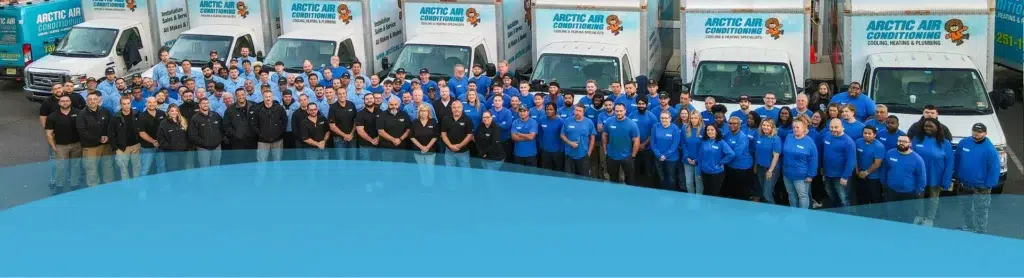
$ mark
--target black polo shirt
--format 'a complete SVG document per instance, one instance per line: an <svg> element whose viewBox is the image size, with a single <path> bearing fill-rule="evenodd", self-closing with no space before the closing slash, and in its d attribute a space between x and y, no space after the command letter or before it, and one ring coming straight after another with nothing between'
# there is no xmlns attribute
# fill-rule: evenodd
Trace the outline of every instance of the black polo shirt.
<svg viewBox="0 0 1024 278"><path fill-rule="evenodd" d="M450 143L455 144L459 144L473 132L473 125L471 121L467 116L463 115L457 120L452 117L445 118L441 125L441 132L446 133ZM458 152L460 153L468 151L470 148L463 147Z"/></svg>
<svg viewBox="0 0 1024 278"><path fill-rule="evenodd" d="M45 99L42 103L39 110L39 116L48 116L51 114L60 110L58 97L54 96L50 96ZM70 94L71 102L71 108L79 110L84 109L85 105L85 101L80 94L74 93Z"/></svg>
<svg viewBox="0 0 1024 278"><path fill-rule="evenodd" d="M166 118L165 112L157 109L155 115L150 115L149 111L143 111L138 114L137 122L136 123L138 131L145 132L151 138L155 140L159 131L160 123ZM140 135L140 143L142 148L155 148L150 142L143 140Z"/></svg>
<svg viewBox="0 0 1024 278"><path fill-rule="evenodd" d="M341 105L342 101L338 101L330 106L329 117L329 122L334 124L344 133L350 133L353 131L357 112L355 104L345 100L346 106L342 107Z"/></svg>
<svg viewBox="0 0 1024 278"><path fill-rule="evenodd" d="M318 113L316 122L311 121L307 118L303 119L300 125L299 133L299 137L307 147L316 148L316 147L305 142L306 139L311 139L315 141L323 141L328 130L328 126L327 119Z"/></svg>
<svg viewBox="0 0 1024 278"><path fill-rule="evenodd" d="M59 110L48 115L45 122L45 130L52 130L55 144L60 145L67 145L80 142L80 140L76 126L76 119L78 116L79 110L72 107L67 115L64 114Z"/></svg>
<svg viewBox="0 0 1024 278"><path fill-rule="evenodd" d="M365 108L358 112L355 121L355 126L363 126L366 133L369 137L374 138L378 137L377 124L378 118L380 114L380 110L376 110L372 112ZM367 141L357 134L356 137L358 141L360 146L371 146L370 142Z"/></svg>
<svg viewBox="0 0 1024 278"><path fill-rule="evenodd" d="M440 126L433 118L428 118L426 124L417 119L412 120L410 137L415 139L422 145L427 145L431 140L437 138L440 142L439 135ZM430 149L430 152L434 152L440 143L435 143L434 147ZM413 149L418 150L418 147Z"/></svg>
<svg viewBox="0 0 1024 278"><path fill-rule="evenodd" d="M397 113L393 114L389 111L383 111L378 119L376 128L385 132L395 138L399 138L409 129L410 121L407 114L402 111L397 111ZM397 148L402 146L395 146L392 142L385 140L381 140L380 147Z"/></svg>

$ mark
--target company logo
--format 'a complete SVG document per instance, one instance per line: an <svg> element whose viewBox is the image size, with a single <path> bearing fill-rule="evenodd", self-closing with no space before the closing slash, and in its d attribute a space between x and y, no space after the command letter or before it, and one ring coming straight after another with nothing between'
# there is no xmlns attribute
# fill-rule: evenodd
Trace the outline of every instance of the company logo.
<svg viewBox="0 0 1024 278"><path fill-rule="evenodd" d="M965 33L968 29L960 19L955 18L949 20L945 23L944 30L948 32L945 36L946 39L950 39L950 41L958 46L962 45L965 40L969 39L969 34Z"/></svg>
<svg viewBox="0 0 1024 278"><path fill-rule="evenodd" d="M756 16L752 17L710 17L705 20L704 25L705 38L714 39L766 39L769 37L775 40L780 39L784 34L782 20L776 17L767 17Z"/></svg>
<svg viewBox="0 0 1024 278"><path fill-rule="evenodd" d="M337 9L338 15L338 19L345 23L345 24L349 24L352 19L352 15L350 10L347 4L340 4Z"/></svg>
<svg viewBox="0 0 1024 278"><path fill-rule="evenodd" d="M945 21L939 19L909 20L874 20L868 23L866 30L867 44L871 46L941 46L945 39L958 46L963 44L970 37L966 32L968 28L959 18L953 18Z"/></svg>
<svg viewBox="0 0 1024 278"><path fill-rule="evenodd" d="M776 40L780 38L784 34L784 30L782 29L782 25L778 19L773 17L768 19L765 24L766 29L764 33L770 36Z"/></svg>
<svg viewBox="0 0 1024 278"><path fill-rule="evenodd" d="M199 4L199 12L201 17L211 17L232 18L236 17L246 18L251 13L247 5L244 1L233 1L211 0L202 0Z"/></svg>
<svg viewBox="0 0 1024 278"><path fill-rule="evenodd" d="M443 6L425 6L419 9L419 19L423 25L459 26L463 26L467 23L475 27L482 21L481 16L476 8L447 7Z"/></svg>
<svg viewBox="0 0 1024 278"><path fill-rule="evenodd" d="M623 30L622 26L622 22L617 15L612 14L608 16L606 20L606 24L608 25L606 29L610 31L615 35L617 35Z"/></svg>
<svg viewBox="0 0 1024 278"><path fill-rule="evenodd" d="M585 34L602 35L609 31L613 35L617 35L624 31L623 21L617 15L613 14L608 15L600 14L566 13L555 13L552 18L553 23L552 27L556 33Z"/></svg>
<svg viewBox="0 0 1024 278"><path fill-rule="evenodd" d="M526 0L524 1L525 21L527 24L532 26L532 16L531 9L533 2L532 0Z"/></svg>
<svg viewBox="0 0 1024 278"><path fill-rule="evenodd" d="M136 0L125 0L126 8L133 12L135 11L137 7Z"/></svg>
<svg viewBox="0 0 1024 278"><path fill-rule="evenodd" d="M138 9L137 0L90 0L92 7L96 10L109 11L113 11L134 12Z"/></svg>
<svg viewBox="0 0 1024 278"><path fill-rule="evenodd" d="M246 5L243 1L237 1L236 6L237 14L243 18L246 18L249 13L248 9Z"/></svg>
<svg viewBox="0 0 1024 278"><path fill-rule="evenodd" d="M470 23L471 25L475 27L479 24L480 20L480 15L475 8L468 8L466 11L466 21Z"/></svg>

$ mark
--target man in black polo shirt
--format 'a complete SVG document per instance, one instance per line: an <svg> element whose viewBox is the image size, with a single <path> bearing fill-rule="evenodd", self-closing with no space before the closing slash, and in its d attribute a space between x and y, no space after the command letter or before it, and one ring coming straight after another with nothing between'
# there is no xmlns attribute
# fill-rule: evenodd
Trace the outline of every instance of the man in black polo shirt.
<svg viewBox="0 0 1024 278"><path fill-rule="evenodd" d="M76 119L80 110L71 107L71 97L68 95L63 95L58 98L59 109L45 117L44 126L51 152L54 156L55 172L55 179L56 185L53 189L55 194L59 194L63 192L72 190L78 186L81 164L81 159L82 151L78 134L76 127Z"/></svg>
<svg viewBox="0 0 1024 278"><path fill-rule="evenodd" d="M379 115L378 105L368 105L375 102L372 94L363 95L364 105L363 109L358 112L355 121L355 127L358 137L357 141L359 145L358 151L359 153L359 159L368 160L374 160L374 150L380 142L378 135L377 122Z"/></svg>
<svg viewBox="0 0 1024 278"><path fill-rule="evenodd" d="M148 97L146 100L146 110L138 113L137 122L141 148L140 162L141 166L140 175L146 175L150 174L150 169L154 162L156 163L156 169L153 174L165 172L165 163L163 158L163 154L158 152L159 145L156 139L160 124L166 117L165 112L157 109L157 102L156 97Z"/></svg>
<svg viewBox="0 0 1024 278"><path fill-rule="evenodd" d="M54 84L51 88L51 96L44 100L41 105L39 111L39 118L41 126L45 127L47 117L52 114L60 110L59 102L59 98L66 95L70 98L71 104L70 108L75 108L79 110L85 106L85 102L81 95L73 93L67 93L65 89L59 84ZM50 182L50 186L51 190L55 190L56 182L55 178L56 172L55 155L51 149L49 154L51 171Z"/></svg>
<svg viewBox="0 0 1024 278"><path fill-rule="evenodd" d="M138 132L137 114L131 107L131 97L127 96L122 96L119 101L120 103L120 110L113 116L111 121L108 126L108 130L107 134L112 144L115 148L115 160L120 171L120 177L122 180L140 176L141 169L140 152L141 154L140 140Z"/></svg>
<svg viewBox="0 0 1024 278"><path fill-rule="evenodd" d="M193 115L199 111L199 105L195 97L195 93L190 90L186 90L181 94L181 98L182 102L179 106L180 113L186 120L191 119Z"/></svg>
<svg viewBox="0 0 1024 278"><path fill-rule="evenodd" d="M304 94L298 94L298 109L293 112L289 119L293 130L293 136L295 140L295 148L301 149L306 147L302 140L298 135L299 131L298 131L301 126L302 120L306 118L307 116L306 110L309 103L309 98ZM298 159L302 159L304 155L303 153L297 151L294 156Z"/></svg>
<svg viewBox="0 0 1024 278"><path fill-rule="evenodd" d="M382 152L382 160L392 162L404 162L405 160L403 148L410 133L409 127L411 122L407 114L399 109L400 103L399 99L395 98L390 98L388 102L388 110L383 112L378 119L377 124L378 135L380 136L380 142L379 147L388 149Z"/></svg>
<svg viewBox="0 0 1024 278"><path fill-rule="evenodd" d="M220 165L222 153L221 145L224 139L223 132L223 120L220 115L210 110L209 99L204 98L199 100L199 111L193 115L189 122L189 127L187 131L188 138L192 145L196 147L199 167L204 167Z"/></svg>
<svg viewBox="0 0 1024 278"><path fill-rule="evenodd" d="M283 140L284 133L288 123L288 118L287 113L282 105L274 101L273 91L267 90L261 92L262 104L254 107L255 112L252 121L251 119L252 128L257 135L257 161L262 162L267 161L268 155L272 161L280 161L284 145Z"/></svg>
<svg viewBox="0 0 1024 278"><path fill-rule="evenodd" d="M299 137L305 145L305 160L320 160L329 158L325 149L327 141L330 137L327 121L327 119L320 114L316 103L308 103L306 111L307 116L300 125L299 132Z"/></svg>
<svg viewBox="0 0 1024 278"><path fill-rule="evenodd" d="M445 118L441 124L441 139L446 149L445 156L445 164L448 166L458 166L470 168L470 161L468 144L473 139L473 125L471 120L467 117L463 115L463 106L460 101L456 100L450 104L451 110L451 116Z"/></svg>
<svg viewBox="0 0 1024 278"><path fill-rule="evenodd" d="M99 91L94 91L89 94L87 101L87 109L80 111L79 115L76 120L76 125L81 141L81 145L83 149L83 160L86 177L86 184L91 187L101 184L101 169L102 171L102 183L108 183L113 181L113 164L110 157L113 153L109 145L109 139L107 135L107 131L111 116L110 112L100 106L102 96Z"/></svg>
<svg viewBox="0 0 1024 278"><path fill-rule="evenodd" d="M332 132L338 159L345 160L356 160L357 148L355 139L354 125L357 112L355 103L347 101L348 93L346 89L340 89L338 92L338 101L330 106L329 117L329 127Z"/></svg>

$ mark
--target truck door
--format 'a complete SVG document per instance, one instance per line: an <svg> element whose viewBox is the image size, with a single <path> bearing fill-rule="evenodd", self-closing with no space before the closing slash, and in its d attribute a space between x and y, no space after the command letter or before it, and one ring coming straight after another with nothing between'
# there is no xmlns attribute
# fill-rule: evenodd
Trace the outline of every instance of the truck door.
<svg viewBox="0 0 1024 278"><path fill-rule="evenodd" d="M247 34L237 38L234 45L234 48L232 48L231 59L237 59L240 55L240 51L244 46L250 50L250 56L252 57L257 53L252 40L251 35ZM241 66L241 64L238 65Z"/></svg>
<svg viewBox="0 0 1024 278"><path fill-rule="evenodd" d="M115 50L117 56L115 59L115 68L119 75L126 75L134 73L140 73L148 69L149 61L148 57L144 56L144 53L148 53L146 48L142 42L138 27L132 27L122 31L117 41Z"/></svg>
<svg viewBox="0 0 1024 278"><path fill-rule="evenodd" d="M338 56L340 61L340 65L347 67L351 67L352 63L360 60L356 56L356 52L354 48L354 45L351 39L346 39L339 45L338 50L336 55ZM363 68L370 66L365 61L361 61Z"/></svg>
<svg viewBox="0 0 1024 278"><path fill-rule="evenodd" d="M478 64L484 66L492 62L487 60L488 58L486 51L482 44L478 45L474 48L473 57L473 61L470 62L473 64L466 64L466 61L461 61L457 63L452 64L463 64L464 67L471 68L473 65Z"/></svg>
<svg viewBox="0 0 1024 278"><path fill-rule="evenodd" d="M634 78L630 62L625 54L620 60L622 72L622 77L621 77L623 84L629 83L634 81ZM641 90L638 87L637 90Z"/></svg>

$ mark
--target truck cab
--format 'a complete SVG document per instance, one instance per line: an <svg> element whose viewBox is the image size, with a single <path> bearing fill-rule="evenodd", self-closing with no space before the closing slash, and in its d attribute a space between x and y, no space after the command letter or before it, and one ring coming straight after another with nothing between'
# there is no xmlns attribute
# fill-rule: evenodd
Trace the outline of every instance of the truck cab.
<svg viewBox="0 0 1024 278"><path fill-rule="evenodd" d="M152 41L145 30L149 30L141 22L122 19L97 19L85 22L72 28L56 47L52 54L32 63L26 73L25 91L31 92L30 99L40 100L50 95L51 85L69 81L74 82L76 90L84 90L87 77L101 78L107 68L113 68L118 76L126 76L137 73L141 73L152 66L154 62L146 53L152 52Z"/></svg>
<svg viewBox="0 0 1024 278"><path fill-rule="evenodd" d="M84 19L81 2L76 0L22 1L6 1L0 4L0 51L0 80L23 81L25 67L47 55L54 50L61 40L74 25L82 23Z"/></svg>
<svg viewBox="0 0 1024 278"><path fill-rule="evenodd" d="M530 80L537 80L546 83L554 80L558 81L561 89L580 94L585 92L586 81L592 79L599 84L610 84L615 81L623 84L634 81L634 77L628 53L624 46L620 46L608 44L587 42L560 42L551 44L541 50L542 51Z"/></svg>
<svg viewBox="0 0 1024 278"><path fill-rule="evenodd" d="M454 66L460 64L468 66L477 64L484 65L488 68L488 72L493 72L495 60L494 50L489 48L483 37L465 34L439 33L432 36L419 36L408 40L399 56L391 67L389 77L394 77L394 71L400 68L410 72L416 72L423 67L431 70L431 79L449 79L454 73ZM409 74L406 78L413 79L418 78L416 74Z"/></svg>
<svg viewBox="0 0 1024 278"><path fill-rule="evenodd" d="M169 51L170 59L176 61L190 60L195 65L204 65L210 61L210 52L215 49L218 53L221 61L226 64L227 58L237 58L242 47L248 47L253 54L263 52L262 47L254 43L253 35L254 31L250 28L231 25L207 25L194 28L181 34ZM148 69L142 76L152 77L152 69Z"/></svg>
<svg viewBox="0 0 1024 278"><path fill-rule="evenodd" d="M266 65L272 65L279 61L284 63L286 72L299 73L303 71L302 65L305 60L309 60L313 63L314 67L318 67L329 64L332 56L338 55L342 66L348 67L356 61L366 61L367 57L356 53L364 53L363 45L355 43L351 32L340 34L334 38L323 36L324 31L316 30L297 30L280 36L265 58Z"/></svg>
<svg viewBox="0 0 1024 278"><path fill-rule="evenodd" d="M696 53L697 57L693 82L688 85L695 101L702 103L705 97L713 97L730 111L739 110L738 100L740 96L746 94L753 100L758 100L770 92L775 94L777 99L777 105L789 105L794 103L796 94L802 90L797 84L797 80L794 74L790 55L784 51L769 49L721 47L704 49Z"/></svg>

